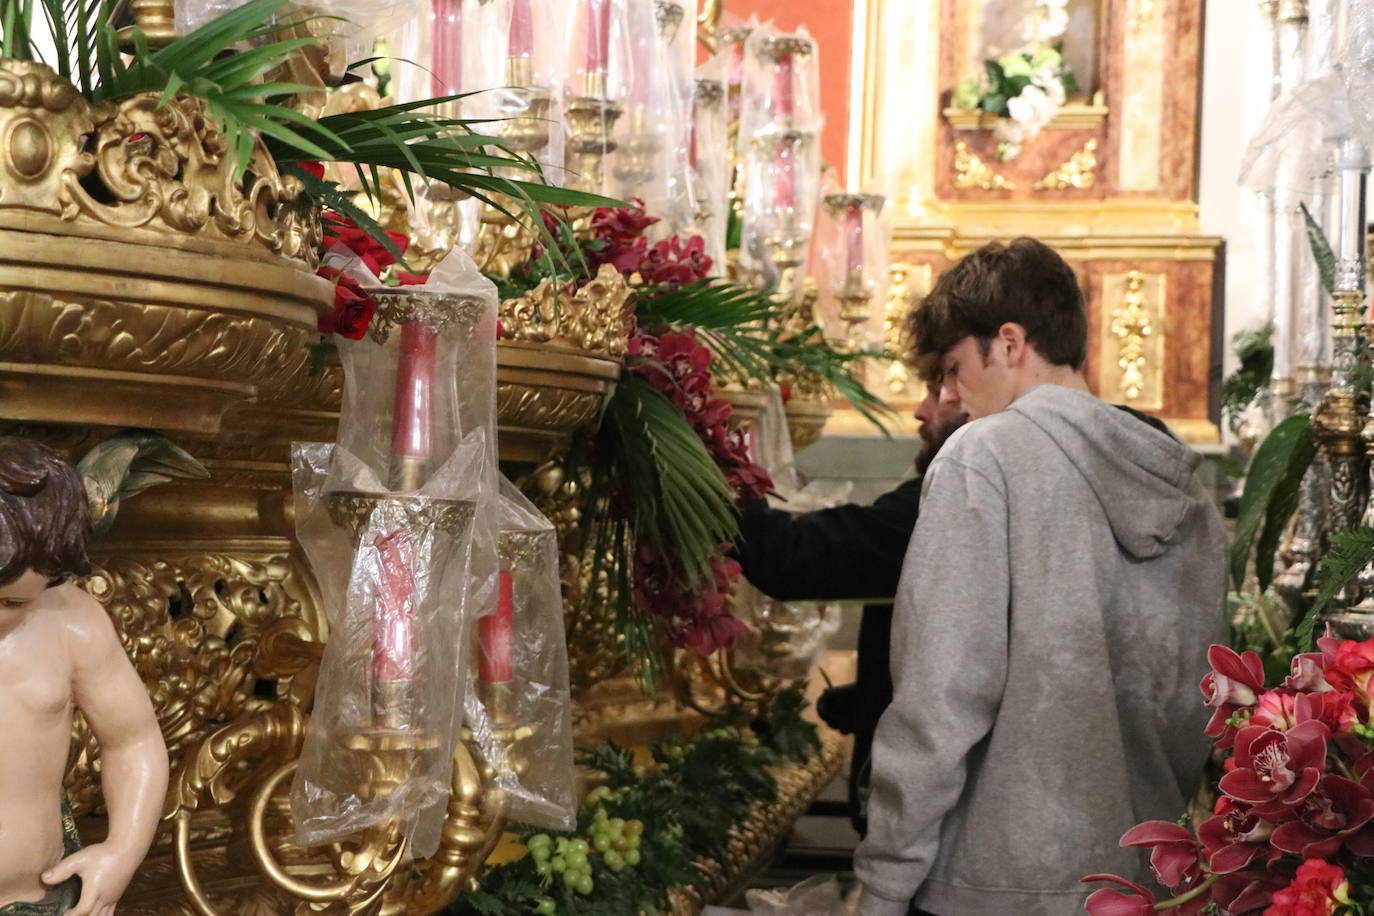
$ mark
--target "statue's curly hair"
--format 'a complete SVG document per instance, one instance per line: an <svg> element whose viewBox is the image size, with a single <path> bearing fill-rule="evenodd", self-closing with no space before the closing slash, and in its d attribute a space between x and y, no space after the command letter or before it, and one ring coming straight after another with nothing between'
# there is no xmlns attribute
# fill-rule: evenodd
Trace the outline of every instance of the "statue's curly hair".
<svg viewBox="0 0 1374 916"><path fill-rule="evenodd" d="M40 443L16 437L0 437L0 584L8 584L29 570L48 576L55 582L89 573L88 543L89 531L88 513L83 482L78 472L62 455Z"/></svg>

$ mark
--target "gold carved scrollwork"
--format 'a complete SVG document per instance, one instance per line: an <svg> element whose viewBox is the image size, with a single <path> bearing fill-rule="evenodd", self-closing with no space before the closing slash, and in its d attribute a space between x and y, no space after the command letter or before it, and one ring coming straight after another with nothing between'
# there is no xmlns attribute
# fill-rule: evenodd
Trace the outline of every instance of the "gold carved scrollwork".
<svg viewBox="0 0 1374 916"><path fill-rule="evenodd" d="M987 190L1015 190L1016 183L995 172L979 157L970 151L966 142L961 140L956 143L954 166L954 188L962 190L976 189Z"/></svg>
<svg viewBox="0 0 1374 916"><path fill-rule="evenodd" d="M1089 139L1085 145L1060 166L1046 175L1032 186L1037 190L1087 189L1093 187L1095 180L1097 139Z"/></svg>
<svg viewBox="0 0 1374 916"><path fill-rule="evenodd" d="M546 279L524 296L504 301L501 305L502 334L504 339L552 344L617 359L625 354L633 315L632 292L622 275L612 265L604 264L592 280L575 292L557 288L552 279Z"/></svg>
<svg viewBox="0 0 1374 916"><path fill-rule="evenodd" d="M1165 275L1132 270L1124 274L1109 274L1104 277L1103 296L1106 303L1116 303L1109 311L1104 310L1102 339L1104 352L1101 374L1102 391L1111 393L1109 397L1141 409L1162 409L1163 335Z"/></svg>
<svg viewBox="0 0 1374 916"><path fill-rule="evenodd" d="M203 239L258 247L277 255L308 263L313 261L321 233L314 209L299 180L280 174L262 141L255 142L248 167L249 179L237 179L226 138L201 100L179 95L163 103L158 93L143 94L118 103L91 105L44 64L4 59L0 64L0 159L9 178L0 187L0 209L46 213L67 222L84 222L112 230L147 229Z"/></svg>
<svg viewBox="0 0 1374 916"><path fill-rule="evenodd" d="M221 554L197 554L174 559L98 558L85 587L110 613L127 654L147 686L171 757L175 759L215 728L274 701L260 698L259 679L267 680L274 696L287 697L291 675L262 670L258 663L257 634L275 620L302 617L301 603L292 595L294 573L287 555L270 555L254 558ZM99 766L97 744L83 720L75 726L74 759L66 781L78 813L96 808L99 799Z"/></svg>

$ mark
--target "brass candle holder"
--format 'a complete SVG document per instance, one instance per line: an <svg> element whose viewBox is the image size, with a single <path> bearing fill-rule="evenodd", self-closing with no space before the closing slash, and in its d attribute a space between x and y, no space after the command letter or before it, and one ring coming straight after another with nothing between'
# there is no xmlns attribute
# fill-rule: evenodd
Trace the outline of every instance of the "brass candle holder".
<svg viewBox="0 0 1374 916"><path fill-rule="evenodd" d="M615 124L623 112L624 107L608 98L607 75L604 70L588 71L584 76L583 94L569 99L565 112L571 134L568 145L569 167L575 177L574 186L581 190L600 192L604 181L603 163L606 156L618 147L612 136Z"/></svg>
<svg viewBox="0 0 1374 916"><path fill-rule="evenodd" d="M636 108L631 111L622 140L617 144L614 171L615 177L628 186L638 186L651 181L659 172L658 157L663 148L661 137L651 126L643 108Z"/></svg>
<svg viewBox="0 0 1374 916"><path fill-rule="evenodd" d="M843 281L836 295L840 305L840 318L845 326L845 338L849 347L855 352L862 351L864 343L864 330L871 319L872 287L865 279L865 273L872 268L865 263L861 252L857 262L846 249L846 269ZM823 205L832 218L838 221L848 220L853 213L862 221L864 210L878 216L886 202L882 195L863 193L837 193L824 196ZM852 241L845 230L846 245ZM862 232L859 237L860 245L863 238Z"/></svg>

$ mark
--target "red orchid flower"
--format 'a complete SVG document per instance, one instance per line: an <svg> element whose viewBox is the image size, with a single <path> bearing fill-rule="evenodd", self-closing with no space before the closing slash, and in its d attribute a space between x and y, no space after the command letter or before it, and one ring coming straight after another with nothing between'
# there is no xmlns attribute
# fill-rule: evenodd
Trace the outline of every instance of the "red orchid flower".
<svg viewBox="0 0 1374 916"><path fill-rule="evenodd" d="M1155 897L1149 890L1140 885L1115 875L1099 874L1085 877L1081 880L1085 883L1104 881L1114 882L1128 889L1129 894L1112 888L1102 888L1091 894L1085 902L1085 909L1092 916L1154 916Z"/></svg>
<svg viewBox="0 0 1374 916"><path fill-rule="evenodd" d="M1130 829L1121 838L1119 845L1151 848L1151 866L1160 884L1171 888L1194 884L1202 875L1203 871L1200 859L1202 848L1197 839L1191 832L1176 823L1156 820L1145 822Z"/></svg>
<svg viewBox="0 0 1374 916"><path fill-rule="evenodd" d="M1222 749L1231 747L1236 730L1227 723L1237 710L1253 706L1264 687L1263 663L1257 654L1248 651L1241 656L1226 646L1213 645L1208 652L1208 659L1213 670L1202 678L1200 688L1205 698L1205 705L1217 709L1204 731L1209 737L1218 738L1217 746Z"/></svg>
<svg viewBox="0 0 1374 916"><path fill-rule="evenodd" d="M1271 842L1276 849L1314 859L1324 859L1336 854L1344 843L1357 855L1374 855L1374 830L1366 829L1374 814L1374 801L1369 790L1358 783L1335 774L1324 775L1317 787L1295 811L1296 819L1282 824L1274 831Z"/></svg>
<svg viewBox="0 0 1374 916"><path fill-rule="evenodd" d="M1246 726L1235 737L1235 768L1222 777L1218 788L1232 799L1255 806L1256 814L1271 816L1301 803L1316 786L1324 771L1329 730L1322 722L1308 720L1285 732L1257 726Z"/></svg>
<svg viewBox="0 0 1374 916"><path fill-rule="evenodd" d="M1272 847L1270 838L1275 829L1275 825L1259 816L1245 806L1238 805L1232 800L1224 796L1218 799L1213 815L1198 827L1198 836L1207 852L1209 869L1217 875L1236 872L1248 866L1257 857L1263 857L1267 866L1280 856L1280 852Z"/></svg>

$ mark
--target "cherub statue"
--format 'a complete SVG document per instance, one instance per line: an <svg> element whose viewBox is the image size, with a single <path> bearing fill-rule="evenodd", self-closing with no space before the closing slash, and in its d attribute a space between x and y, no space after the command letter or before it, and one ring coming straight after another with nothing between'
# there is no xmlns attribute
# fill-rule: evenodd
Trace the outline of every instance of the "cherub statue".
<svg viewBox="0 0 1374 916"><path fill-rule="evenodd" d="M168 785L168 756L149 696L123 650L106 610L71 580L89 571L87 501L80 475L64 458L42 444L17 438L0 438L0 733L6 737L0 744L0 916L110 916L153 840ZM107 840L82 849L62 790L74 710L80 708L101 745L103 793L110 818Z"/></svg>

